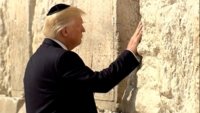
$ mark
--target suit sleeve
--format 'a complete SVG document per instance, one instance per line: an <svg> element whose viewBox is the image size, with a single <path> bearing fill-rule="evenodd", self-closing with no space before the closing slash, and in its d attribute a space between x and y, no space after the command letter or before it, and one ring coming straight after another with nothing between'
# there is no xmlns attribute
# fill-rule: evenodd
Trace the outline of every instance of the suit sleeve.
<svg viewBox="0 0 200 113"><path fill-rule="evenodd" d="M101 71L97 72L92 71L91 69L84 64L82 60L76 53L69 51L62 54L59 60L57 65L59 76L61 76L61 78L65 80L66 83L79 84L89 89L93 92L107 92L120 82L123 79L132 71L139 65L139 63L132 53L130 51L126 50L125 50L118 56L116 60L109 65L110 66L106 68Z"/></svg>

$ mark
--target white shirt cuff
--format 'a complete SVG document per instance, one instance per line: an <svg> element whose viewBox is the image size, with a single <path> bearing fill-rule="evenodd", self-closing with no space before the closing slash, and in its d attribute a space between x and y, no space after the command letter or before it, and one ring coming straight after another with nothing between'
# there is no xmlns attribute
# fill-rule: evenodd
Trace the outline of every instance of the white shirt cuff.
<svg viewBox="0 0 200 113"><path fill-rule="evenodd" d="M135 57L140 64L141 60L141 57L138 55L137 55L131 51L130 51Z"/></svg>

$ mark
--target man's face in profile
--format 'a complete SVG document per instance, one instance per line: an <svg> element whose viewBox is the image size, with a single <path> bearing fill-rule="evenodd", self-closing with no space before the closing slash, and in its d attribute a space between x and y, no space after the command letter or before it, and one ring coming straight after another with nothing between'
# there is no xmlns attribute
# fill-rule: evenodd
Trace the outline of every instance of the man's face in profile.
<svg viewBox="0 0 200 113"><path fill-rule="evenodd" d="M81 41L83 34L81 33L85 32L85 29L83 25L83 21L81 16L78 16L73 19L73 24L68 27L68 38L70 39L70 43L74 45L75 47L79 45L81 42Z"/></svg>

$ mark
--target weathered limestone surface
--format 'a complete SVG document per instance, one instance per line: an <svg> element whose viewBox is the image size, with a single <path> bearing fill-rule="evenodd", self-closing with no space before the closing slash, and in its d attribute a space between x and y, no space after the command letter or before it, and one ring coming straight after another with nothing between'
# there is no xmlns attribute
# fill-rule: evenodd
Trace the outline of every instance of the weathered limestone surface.
<svg viewBox="0 0 200 113"><path fill-rule="evenodd" d="M119 52L124 50L125 49L126 49L128 43L130 38L133 34L136 28L138 23L139 23L141 16L140 17L139 5L139 1L137 0L118 0L117 3L117 32L119 36ZM127 91L132 87L136 84L136 81L135 81L131 83L130 82L129 80L131 79L135 79L136 76L134 76L136 71L134 71L134 72L130 74L133 76L129 76L124 80L121 83L118 87L118 95L121 95L117 97L122 97L122 96L124 92L124 87L130 87L125 90ZM121 99L122 98L118 99L119 103L121 103ZM124 97L126 98L125 95Z"/></svg>
<svg viewBox="0 0 200 113"><path fill-rule="evenodd" d="M120 51L124 50L127 46L128 42L130 38L133 34L141 18L140 12L139 1L137 0L118 0L117 7L117 31L119 34L119 43L120 41L119 47L120 45L119 51ZM119 86L118 95L122 95L118 97L121 97L118 102L120 103L119 106L119 110L125 113L133 113L135 109L134 107L135 101L135 96L134 94L137 83L137 76L135 76L135 74L137 71L137 69L131 73L125 80L123 80ZM126 87L125 91L124 88L124 87Z"/></svg>
<svg viewBox="0 0 200 113"><path fill-rule="evenodd" d="M97 71L107 67L127 45L128 41L141 18L144 25L143 37L138 49L143 57L141 67L138 72L135 70L123 81L116 87L106 94L95 94L97 104L100 113L112 113L108 110L116 111L118 107L124 113L199 113L199 37L199 1L197 0L140 0L51 0L0 0L0 89L0 113L25 113L25 105L23 97L23 77L26 64L29 58L35 51L42 42L44 38L41 31L45 16L49 8L56 3L62 2L76 6L82 9L87 13L84 17L84 24L86 31L81 45L74 50L80 55L88 66Z"/></svg>
<svg viewBox="0 0 200 113"><path fill-rule="evenodd" d="M136 111L139 113L199 113L199 57L199 0L155 0L151 1L147 0L141 0L140 3L140 8L142 20L144 24L144 29L142 42L139 46L139 51L143 57L142 65L141 69L137 72L138 80L135 105Z"/></svg>
<svg viewBox="0 0 200 113"><path fill-rule="evenodd" d="M0 94L6 95L9 96L17 96L19 97L23 95L23 86L22 81L24 70L25 64L26 66L27 59L29 59L30 54L29 50L30 42L29 32L28 31L29 27L29 23L28 18L29 20L28 7L27 8L28 4L22 0L15 1L11 0L1 0L0 9L0 25L1 33L0 38L1 36L1 41L0 50L1 48L0 55L1 58L0 63L0 74L1 72L0 79Z"/></svg>
<svg viewBox="0 0 200 113"><path fill-rule="evenodd" d="M22 106L24 102L23 98L12 97L8 97L2 96L0 94L0 106L1 104L0 109L0 113L18 113L19 110Z"/></svg>

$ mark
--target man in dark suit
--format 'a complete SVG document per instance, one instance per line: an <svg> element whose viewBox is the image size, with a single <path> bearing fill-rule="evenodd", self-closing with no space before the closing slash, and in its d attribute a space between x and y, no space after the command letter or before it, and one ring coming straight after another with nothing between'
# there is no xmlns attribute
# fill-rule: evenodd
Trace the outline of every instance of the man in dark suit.
<svg viewBox="0 0 200 113"><path fill-rule="evenodd" d="M25 96L26 107L27 113L97 113L95 102L94 98L93 93L98 92L107 92L120 82L124 78L135 68L140 64L136 57L137 51L137 47L141 38L141 31L142 27L141 22L138 26L127 47L127 49L122 52L115 61L114 61L106 68L99 72L95 72L85 65L81 58L75 53L70 51L81 43L82 34L85 30L82 24L82 20L81 16L85 13L82 10L75 7L64 4L57 4L51 8L47 15L44 26L43 32L46 37L43 42L37 50L31 57L27 65L25 72L24 80Z"/></svg>

